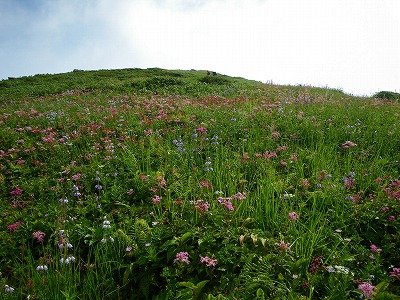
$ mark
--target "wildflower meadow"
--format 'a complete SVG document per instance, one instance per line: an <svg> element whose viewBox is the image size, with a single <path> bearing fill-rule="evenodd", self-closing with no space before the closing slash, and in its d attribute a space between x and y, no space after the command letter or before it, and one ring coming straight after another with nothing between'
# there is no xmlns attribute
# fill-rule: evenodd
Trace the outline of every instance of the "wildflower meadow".
<svg viewBox="0 0 400 300"><path fill-rule="evenodd" d="M12 78L0 82L0 299L341 299L400 299L400 104L398 100L378 97L356 97L335 89L267 84L200 71L137 69L86 71L75 70L71 73Z"/></svg>

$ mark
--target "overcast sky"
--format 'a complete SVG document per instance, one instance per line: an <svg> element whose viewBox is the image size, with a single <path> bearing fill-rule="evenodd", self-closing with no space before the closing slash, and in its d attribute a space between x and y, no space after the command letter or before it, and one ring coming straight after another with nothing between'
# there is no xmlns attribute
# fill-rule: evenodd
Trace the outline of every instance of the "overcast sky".
<svg viewBox="0 0 400 300"><path fill-rule="evenodd" d="M279 84L306 84L339 88L355 95L369 95L382 90L400 91L400 0L0 0L0 79L48 73L63 73L78 69L84 70L157 67L169 69L186 69L213 70L223 74Z"/></svg>

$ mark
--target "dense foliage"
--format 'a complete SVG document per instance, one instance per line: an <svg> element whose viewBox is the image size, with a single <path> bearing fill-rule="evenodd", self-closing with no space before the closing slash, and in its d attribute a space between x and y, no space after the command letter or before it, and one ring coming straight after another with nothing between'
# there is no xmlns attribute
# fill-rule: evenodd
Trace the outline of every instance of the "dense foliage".
<svg viewBox="0 0 400 300"><path fill-rule="evenodd" d="M400 293L400 151L400 103L376 98L359 98L347 95L340 91L306 86L277 86L198 71L125 69L121 70L81 71L55 75L40 75L0 81L0 237L0 296L6 299L357 299L361 297L379 299L399 299Z"/></svg>

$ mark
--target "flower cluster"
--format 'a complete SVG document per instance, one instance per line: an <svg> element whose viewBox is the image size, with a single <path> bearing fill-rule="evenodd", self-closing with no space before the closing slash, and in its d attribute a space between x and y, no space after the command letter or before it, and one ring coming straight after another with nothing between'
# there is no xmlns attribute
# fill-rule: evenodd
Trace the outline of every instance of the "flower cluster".
<svg viewBox="0 0 400 300"><path fill-rule="evenodd" d="M382 250L377 247L376 245L372 244L370 246L370 250L375 253L379 254Z"/></svg>
<svg viewBox="0 0 400 300"><path fill-rule="evenodd" d="M354 142L350 141L347 141L341 145L342 149L346 149L348 148L357 146Z"/></svg>
<svg viewBox="0 0 400 300"><path fill-rule="evenodd" d="M280 250L283 251L290 251L291 246L290 245L290 244L283 242L285 241L280 241L280 243L275 243L276 246L279 246Z"/></svg>
<svg viewBox="0 0 400 300"><path fill-rule="evenodd" d="M351 271L350 273L350 269L346 267L337 265L332 265L334 266L330 266L326 267L327 272L331 273L348 274L354 275Z"/></svg>
<svg viewBox="0 0 400 300"><path fill-rule="evenodd" d="M187 150L184 148L184 144L181 137L177 140L176 139L171 142L176 146L179 153L181 153Z"/></svg>
<svg viewBox="0 0 400 300"><path fill-rule="evenodd" d="M62 258L60 259L60 263L63 264L68 264L72 262L75 262L76 258L73 256L71 255L66 258L67 259Z"/></svg>
<svg viewBox="0 0 400 300"><path fill-rule="evenodd" d="M36 270L39 272L42 271L47 271L48 269L47 265L41 265L37 266Z"/></svg>
<svg viewBox="0 0 400 300"><path fill-rule="evenodd" d="M155 204L159 204L161 202L162 196L156 195L155 195L152 200L153 200L154 205Z"/></svg>
<svg viewBox="0 0 400 300"><path fill-rule="evenodd" d="M365 282L362 283L358 285L358 290L360 290L363 294L364 297L368 299L372 299L374 297L373 292L377 290L377 288L369 283Z"/></svg>
<svg viewBox="0 0 400 300"><path fill-rule="evenodd" d="M104 229L109 229L111 228L110 221L108 221L106 216L104 216L104 219L102 227Z"/></svg>
<svg viewBox="0 0 400 300"><path fill-rule="evenodd" d="M17 222L13 224L7 226L7 229L13 231L17 230L20 225L24 223L22 222Z"/></svg>
<svg viewBox="0 0 400 300"><path fill-rule="evenodd" d="M10 286L6 285L5 284L4 289L5 293L10 293L14 292L14 288Z"/></svg>
<svg viewBox="0 0 400 300"><path fill-rule="evenodd" d="M213 259L209 257L205 256L207 257L200 257L200 262L203 263L208 267L214 267L217 263L217 259Z"/></svg>
<svg viewBox="0 0 400 300"><path fill-rule="evenodd" d="M77 185L73 185L74 196L76 197L80 197L81 195L80 190L79 192L79 187Z"/></svg>
<svg viewBox="0 0 400 300"><path fill-rule="evenodd" d="M43 243L45 235L47 235L43 232L39 231L35 232L33 232L32 235L34 239L37 239L35 240L39 243Z"/></svg>
<svg viewBox="0 0 400 300"><path fill-rule="evenodd" d="M21 195L23 191L21 187L17 187L11 191L10 194L10 195L15 196L19 196Z"/></svg>
<svg viewBox="0 0 400 300"><path fill-rule="evenodd" d="M60 230L59 232L59 236L58 247L60 250L64 248L65 247L67 249L72 249L73 247L71 243L67 242L67 236L64 230Z"/></svg>
<svg viewBox="0 0 400 300"><path fill-rule="evenodd" d="M207 172L213 171L213 169L211 159L210 157L207 157L206 162L204 164L205 166L204 171Z"/></svg>
<svg viewBox="0 0 400 300"><path fill-rule="evenodd" d="M111 242L113 243L114 242L114 238L110 236L109 237L107 240L107 238L103 238L101 239L101 243L105 243L103 244L107 243L108 240Z"/></svg>
<svg viewBox="0 0 400 300"><path fill-rule="evenodd" d="M400 268L392 268L394 269L390 272L389 273L390 276L398 280L400 280Z"/></svg>
<svg viewBox="0 0 400 300"><path fill-rule="evenodd" d="M298 219L299 217L299 215L295 212L289 212L288 215L290 219L294 221Z"/></svg>
<svg viewBox="0 0 400 300"><path fill-rule="evenodd" d="M190 201L190 204L194 205L196 209L196 210L201 211L208 211L210 206L208 202L203 202L205 201L201 199L199 200L193 201L195 200Z"/></svg>
<svg viewBox="0 0 400 300"><path fill-rule="evenodd" d="M189 256L188 252L180 252L176 254L176 258L175 258L174 262L179 262L188 264L190 263Z"/></svg>
<svg viewBox="0 0 400 300"><path fill-rule="evenodd" d="M238 192L238 193L229 197L220 197L217 199L220 204L225 207L229 210L234 210L234 207L232 203L232 200L237 199L235 200L241 201L245 199L246 197L246 193L244 193Z"/></svg>
<svg viewBox="0 0 400 300"><path fill-rule="evenodd" d="M66 198L60 198L59 202L62 204L66 204L64 205L68 204L68 199Z"/></svg>

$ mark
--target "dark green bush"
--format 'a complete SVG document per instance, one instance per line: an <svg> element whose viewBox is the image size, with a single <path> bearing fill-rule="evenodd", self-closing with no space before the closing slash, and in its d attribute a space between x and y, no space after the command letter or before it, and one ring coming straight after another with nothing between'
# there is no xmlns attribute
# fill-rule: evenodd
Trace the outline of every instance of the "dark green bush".
<svg viewBox="0 0 400 300"><path fill-rule="evenodd" d="M204 76L203 78L199 79L200 82L208 84L224 85L229 83L230 81L227 79L217 75L218 76Z"/></svg>
<svg viewBox="0 0 400 300"><path fill-rule="evenodd" d="M393 92L389 91L381 91L377 93L373 96L376 98L391 100L400 100L400 93Z"/></svg>

